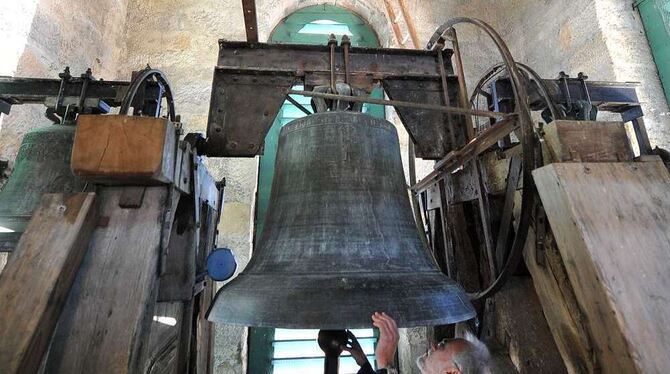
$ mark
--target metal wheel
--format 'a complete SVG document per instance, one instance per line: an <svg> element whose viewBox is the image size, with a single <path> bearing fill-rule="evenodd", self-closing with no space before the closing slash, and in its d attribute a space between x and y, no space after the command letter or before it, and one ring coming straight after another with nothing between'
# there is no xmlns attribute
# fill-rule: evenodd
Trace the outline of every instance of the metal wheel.
<svg viewBox="0 0 670 374"><path fill-rule="evenodd" d="M510 275L516 268L521 258L535 207L535 192L531 173L536 164L536 142L535 129L531 119L526 88L526 79L518 65L514 60L508 48L500 36L491 26L480 20L469 18L453 18L438 28L428 44L428 49L432 49L437 42L453 27L458 24L467 23L476 26L486 33L494 42L503 60L499 68L493 69L479 81L485 83L498 74L499 69L505 69L511 82L515 105L514 112L517 116L518 126L517 134L522 151L519 173L524 187L521 199L521 211L509 254L505 258L502 266L495 274L491 274L492 282L482 290L469 295L473 301L488 298L498 291L504 284ZM482 92L479 83L474 93ZM488 261L496 261L490 255ZM481 210L479 214L486 214ZM510 198L514 198L513 192Z"/></svg>

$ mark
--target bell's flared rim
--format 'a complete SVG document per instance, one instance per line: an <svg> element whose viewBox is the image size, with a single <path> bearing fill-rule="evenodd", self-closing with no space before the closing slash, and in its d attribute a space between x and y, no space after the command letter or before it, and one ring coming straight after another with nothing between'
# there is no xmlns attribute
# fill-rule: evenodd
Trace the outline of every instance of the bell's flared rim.
<svg viewBox="0 0 670 374"><path fill-rule="evenodd" d="M371 326L371 314L384 311L395 319L399 327L409 327L452 324L475 318L476 313L466 293L457 283L438 271L415 273L381 273L283 274L242 274L219 290L207 314L207 319L213 322L258 327L326 329L366 328ZM342 300L341 305L332 305L334 300Z"/></svg>

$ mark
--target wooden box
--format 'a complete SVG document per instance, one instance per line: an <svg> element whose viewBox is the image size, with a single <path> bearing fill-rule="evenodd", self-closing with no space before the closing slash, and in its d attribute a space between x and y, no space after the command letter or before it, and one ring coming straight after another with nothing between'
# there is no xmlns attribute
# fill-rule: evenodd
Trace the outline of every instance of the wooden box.
<svg viewBox="0 0 670 374"><path fill-rule="evenodd" d="M174 174L174 166L177 142L177 133L174 125L165 118L159 118L121 115L83 115L78 118L71 162L71 167L74 174L95 182L105 184L155 184L171 182Z"/></svg>
<svg viewBox="0 0 670 374"><path fill-rule="evenodd" d="M557 120L544 127L545 134L544 138L553 162L606 162L629 161L633 160L634 154L623 123L619 122Z"/></svg>

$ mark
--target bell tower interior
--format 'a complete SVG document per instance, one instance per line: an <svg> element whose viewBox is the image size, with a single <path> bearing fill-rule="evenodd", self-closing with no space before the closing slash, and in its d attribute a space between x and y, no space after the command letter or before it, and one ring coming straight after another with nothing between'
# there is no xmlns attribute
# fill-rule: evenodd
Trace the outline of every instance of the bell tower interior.
<svg viewBox="0 0 670 374"><path fill-rule="evenodd" d="M500 0L87 0L6 0L0 13L3 53L0 57L0 373L378 374L479 373L670 373L670 251L670 133L669 82L670 8L667 0Z"/></svg>

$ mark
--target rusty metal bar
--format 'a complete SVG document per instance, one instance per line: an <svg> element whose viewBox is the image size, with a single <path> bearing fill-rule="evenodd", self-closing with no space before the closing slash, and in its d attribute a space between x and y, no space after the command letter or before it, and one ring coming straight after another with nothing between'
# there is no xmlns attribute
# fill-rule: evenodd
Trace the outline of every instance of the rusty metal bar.
<svg viewBox="0 0 670 374"><path fill-rule="evenodd" d="M513 114L505 117L473 139L467 144L459 149L451 152L441 160L435 164L433 171L411 188L416 193L422 192L440 179L442 175L455 171L485 151L494 144L501 138L512 132L519 124L517 115Z"/></svg>
<svg viewBox="0 0 670 374"><path fill-rule="evenodd" d="M283 44L252 43L241 41L230 41L220 40L217 69L233 69L267 71L278 72L329 73L328 53L330 48L326 45L305 45ZM435 51L391 48L367 48L351 46L349 50L350 60L350 70L352 75L364 73L370 75L374 79L384 79L388 77L412 77L439 78L439 73L436 68L437 57ZM344 63L340 48L336 46L336 71L344 71ZM451 50L444 51L450 56ZM447 72L451 74L450 65Z"/></svg>
<svg viewBox="0 0 670 374"><path fill-rule="evenodd" d="M349 53L349 49L351 45L350 39L347 35L343 35L341 41L341 45L343 49L343 54L345 73L345 83L349 84L350 82L350 74Z"/></svg>
<svg viewBox="0 0 670 374"><path fill-rule="evenodd" d="M255 0L242 0L243 14L244 12L245 29L248 42L259 42L258 34L257 25L257 20Z"/></svg>
<svg viewBox="0 0 670 374"><path fill-rule="evenodd" d="M444 104L447 106L451 106L450 101L448 90L446 71L445 72L444 63L443 52L444 46L440 44L437 50L438 60L438 67L440 74ZM456 146L455 133L454 129L451 123L451 117L447 115L445 119L446 125L451 130L449 132L451 143L454 147Z"/></svg>
<svg viewBox="0 0 670 374"><path fill-rule="evenodd" d="M455 29L451 28L446 34L452 43L454 67L455 67L459 85L459 102L462 107L469 107L469 102L467 96L467 89L465 81L464 72L460 49L457 36ZM472 119L467 115L465 118L466 129L466 133L468 141L474 137L474 131Z"/></svg>
<svg viewBox="0 0 670 374"><path fill-rule="evenodd" d="M328 41L329 53L329 57L330 79L330 87L332 93L337 93L336 85L335 70L335 48L337 44L337 40L334 34L331 34Z"/></svg>
<svg viewBox="0 0 670 374"><path fill-rule="evenodd" d="M357 102L384 105L388 105L396 107L404 107L437 111L447 113L465 115L470 115L493 118L507 118L509 115L502 113L445 106L429 104L401 101L377 99L368 97L341 95L315 92L311 91L292 90L288 90L286 94L293 94L327 99L332 100L342 100L352 102Z"/></svg>

